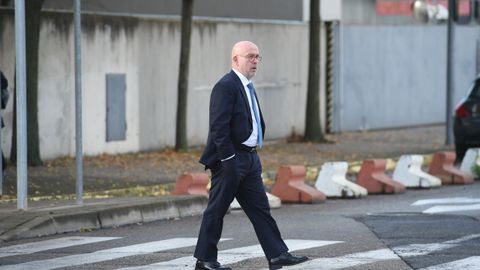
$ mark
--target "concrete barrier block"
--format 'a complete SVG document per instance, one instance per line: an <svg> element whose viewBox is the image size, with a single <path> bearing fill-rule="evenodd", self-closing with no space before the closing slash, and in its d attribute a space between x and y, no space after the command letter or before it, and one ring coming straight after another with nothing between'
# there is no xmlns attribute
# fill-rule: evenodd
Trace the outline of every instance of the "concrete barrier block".
<svg viewBox="0 0 480 270"><path fill-rule="evenodd" d="M266 193L269 205L271 209L278 208L282 207L281 206L281 202L280 198L277 197L267 192L268 193ZM236 199L234 199L230 206L231 209L234 210L240 210L242 209L240 205Z"/></svg>
<svg viewBox="0 0 480 270"><path fill-rule="evenodd" d="M356 181L357 184L367 189L369 194L394 194L401 193L405 192L405 186L399 182L395 181L390 177L385 174L387 160L383 159L372 159L368 160L364 160Z"/></svg>
<svg viewBox="0 0 480 270"><path fill-rule="evenodd" d="M282 202L295 203L312 203L323 202L326 200L326 196L320 191L312 187L305 184L306 169L305 166L291 165L287 165L279 167L277 174L276 181L272 189L272 194L278 197Z"/></svg>
<svg viewBox="0 0 480 270"><path fill-rule="evenodd" d="M476 174L473 170L474 166L478 165L479 167L480 165L480 148L471 148L469 149L468 149L463 159L460 167L460 171L476 179L480 179L480 175Z"/></svg>
<svg viewBox="0 0 480 270"><path fill-rule="evenodd" d="M441 179L442 184L470 184L474 182L473 176L464 173L455 167L454 164L456 157L455 152L449 151L442 151L434 154L432 162L429 169L429 174L433 175Z"/></svg>
<svg viewBox="0 0 480 270"><path fill-rule="evenodd" d="M315 186L318 190L322 191L328 197L332 197L353 198L365 196L368 194L368 190L346 179L346 177L348 166L347 162L328 162L322 165L321 169L316 181Z"/></svg>
<svg viewBox="0 0 480 270"><path fill-rule="evenodd" d="M185 173L177 178L175 188L172 194L175 195L201 195L208 196L207 186L209 181L209 175L206 173Z"/></svg>
<svg viewBox="0 0 480 270"><path fill-rule="evenodd" d="M396 165L392 179L401 183L408 188L428 188L437 187L441 186L441 180L438 178L422 171L421 167L423 162L423 156L419 155L402 155Z"/></svg>

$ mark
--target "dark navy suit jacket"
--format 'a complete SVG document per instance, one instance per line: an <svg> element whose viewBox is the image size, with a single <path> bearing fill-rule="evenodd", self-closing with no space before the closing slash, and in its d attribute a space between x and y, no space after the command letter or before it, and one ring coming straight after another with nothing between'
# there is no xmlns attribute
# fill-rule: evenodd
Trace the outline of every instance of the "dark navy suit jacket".
<svg viewBox="0 0 480 270"><path fill-rule="evenodd" d="M216 83L212 91L210 99L209 126L209 132L206 146L200 160L206 169L214 167L219 164L221 160L230 157L235 154L235 148L239 146L248 139L253 130L251 112L244 86L234 70L228 73ZM265 134L265 125L259 103L258 105L263 134ZM255 97L258 103L258 99L256 95Z"/></svg>

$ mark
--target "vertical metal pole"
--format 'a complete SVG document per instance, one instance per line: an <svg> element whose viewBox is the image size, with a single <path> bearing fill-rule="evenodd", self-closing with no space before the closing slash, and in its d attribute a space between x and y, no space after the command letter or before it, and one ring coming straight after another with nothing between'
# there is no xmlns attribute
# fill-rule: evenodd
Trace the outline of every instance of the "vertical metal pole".
<svg viewBox="0 0 480 270"><path fill-rule="evenodd" d="M340 20L339 25L339 51L338 49L339 55L338 59L339 61L338 65L339 69L339 81L338 85L339 89L338 96L339 94L338 113L338 131L339 133L343 132L344 102L344 59L343 55L344 56L343 52L345 51L344 42L344 31L343 24Z"/></svg>
<svg viewBox="0 0 480 270"><path fill-rule="evenodd" d="M476 45L476 73L474 74L480 74L480 40L477 40Z"/></svg>
<svg viewBox="0 0 480 270"><path fill-rule="evenodd" d="M2 173L0 173L0 195L3 195L3 180L4 182L3 176L3 167L1 161L0 164L0 170ZM2 143L2 128L0 123L0 153L1 155L3 150ZM2 118L2 114L1 109L0 107L0 119ZM1 93L0 94L0 105L2 100L1 96ZM2 157L3 159L3 154ZM1 87L1 84L0 86ZM0 90L1 92L1 89Z"/></svg>
<svg viewBox="0 0 480 270"><path fill-rule="evenodd" d="M15 29L16 63L16 89L17 101L16 99L17 115L17 209L27 209L27 119L26 114L27 110L26 101L26 66L25 15L25 4L24 0L15 0Z"/></svg>
<svg viewBox="0 0 480 270"><path fill-rule="evenodd" d="M452 59L453 55L453 36L454 32L453 23L453 18L455 10L456 0L449 0L448 5L449 14L448 18L447 37L447 56L446 93L446 145L451 145L453 136L453 108L452 104L453 98L453 82L452 77L453 67L453 63Z"/></svg>
<svg viewBox="0 0 480 270"><path fill-rule="evenodd" d="M81 73L81 7L80 0L74 0L74 6L75 12L74 10L75 44L75 111L76 116L75 120L76 134L76 199L77 204L83 204L83 170L82 127L82 96Z"/></svg>
<svg viewBox="0 0 480 270"><path fill-rule="evenodd" d="M3 195L3 184L4 180L3 173L3 160L0 163L0 195ZM3 159L3 154L2 133L1 121L2 117L2 110L0 107L0 157ZM2 103L2 99L1 94L0 92L0 104ZM0 90L1 92L1 88Z"/></svg>

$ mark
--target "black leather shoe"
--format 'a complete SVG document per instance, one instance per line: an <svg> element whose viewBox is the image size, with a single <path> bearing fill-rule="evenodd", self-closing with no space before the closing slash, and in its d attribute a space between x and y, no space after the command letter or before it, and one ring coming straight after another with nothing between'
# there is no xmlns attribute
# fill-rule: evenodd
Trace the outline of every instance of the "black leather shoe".
<svg viewBox="0 0 480 270"><path fill-rule="evenodd" d="M272 270L280 269L284 266L286 266L298 264L304 262L308 260L308 257L304 256L294 256L287 252L283 252L280 256L273 258L269 260L269 269Z"/></svg>
<svg viewBox="0 0 480 270"><path fill-rule="evenodd" d="M219 262L209 262L197 260L195 268L195 270L233 270L229 267L222 266Z"/></svg>

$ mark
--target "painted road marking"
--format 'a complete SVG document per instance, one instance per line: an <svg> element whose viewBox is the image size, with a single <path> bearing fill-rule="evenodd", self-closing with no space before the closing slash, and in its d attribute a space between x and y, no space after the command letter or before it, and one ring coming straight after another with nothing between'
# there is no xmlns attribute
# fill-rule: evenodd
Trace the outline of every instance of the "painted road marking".
<svg viewBox="0 0 480 270"><path fill-rule="evenodd" d="M245 260L254 258L265 257L264 253L260 245L249 246L243 247L220 251L218 254L218 261L225 265L239 262ZM193 269L195 264L196 260L193 256L187 256L172 260L143 266L126 268L122 268L121 270L148 270L152 269L171 270ZM304 240L297 240L289 239L284 241L291 251L313 248L329 245L340 243L343 243L340 241L326 241Z"/></svg>
<svg viewBox="0 0 480 270"><path fill-rule="evenodd" d="M139 244L116 248L101 250L91 253L80 254L51 259L34 261L13 265L0 266L0 269L5 270L11 270L16 269L23 270L27 269L44 270L75 266L122 258L125 257L151 253L191 246L196 245L197 238L175 238L171 239Z"/></svg>
<svg viewBox="0 0 480 270"><path fill-rule="evenodd" d="M63 248L93 243L112 240L119 239L119 237L87 237L74 236L70 237L66 237L35 242L23 244L8 246L0 248L0 258L4 257L30 254L43 251Z"/></svg>
<svg viewBox="0 0 480 270"><path fill-rule="evenodd" d="M435 206L427 209L422 212L431 214L436 213L450 212L469 211L480 210L480 204L473 204L471 205L453 205Z"/></svg>
<svg viewBox="0 0 480 270"><path fill-rule="evenodd" d="M480 210L480 199L476 198L458 197L454 197L452 198L429 199L423 200L419 200L410 205L413 206L419 206L437 204L437 205L429 208L421 212L430 214L447 212L451 212L468 211Z"/></svg>
<svg viewBox="0 0 480 270"><path fill-rule="evenodd" d="M460 270L458 269L465 270L478 270L480 265L480 256L473 256L460 260L458 260L438 265L436 265L425 268L419 269L422 270Z"/></svg>
<svg viewBox="0 0 480 270"><path fill-rule="evenodd" d="M356 253L344 255L344 256L328 258L317 258L295 266L285 267L283 269L314 270L340 269L388 260L398 260L402 257L423 256L438 251L457 246L463 242L478 238L480 237L480 233L471 235L452 240L446 241L441 243L421 244L415 244L397 247L392 248L395 252L389 249L382 249ZM447 269L478 269L478 263L476 268L444 268ZM436 270L436 268L428 269L429 270ZM445 270L442 268L438 268L438 270Z"/></svg>
<svg viewBox="0 0 480 270"><path fill-rule="evenodd" d="M452 198L449 198L433 199L419 200L412 204L412 206L417 206L433 204L465 204L480 203L480 199L463 197L456 197Z"/></svg>
<svg viewBox="0 0 480 270"><path fill-rule="evenodd" d="M286 266L281 269L295 270L329 270L340 269L378 262L388 260L401 260L394 252L387 248L387 249L372 250L370 251L355 253L337 257L323 258L319 258L307 261L303 263L297 265L291 266ZM265 268L264 270L269 270Z"/></svg>
<svg viewBox="0 0 480 270"><path fill-rule="evenodd" d="M463 242L471 240L480 237L480 234L473 234L453 240L446 241L441 243L414 244L396 247L392 247L395 253L402 257L406 257L421 256L426 255L431 253L458 246Z"/></svg>

